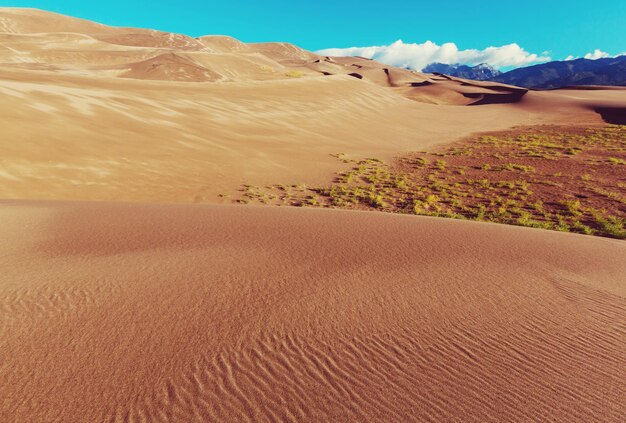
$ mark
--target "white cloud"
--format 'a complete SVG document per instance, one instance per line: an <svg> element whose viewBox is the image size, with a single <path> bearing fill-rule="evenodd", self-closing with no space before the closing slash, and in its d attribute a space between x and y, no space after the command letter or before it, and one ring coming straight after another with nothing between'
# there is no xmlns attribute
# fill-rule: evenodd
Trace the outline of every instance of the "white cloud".
<svg viewBox="0 0 626 423"><path fill-rule="evenodd" d="M606 58L611 57L609 53L604 52L598 49L596 49L592 52L588 53L584 56L585 59L589 59L593 60L601 58Z"/></svg>
<svg viewBox="0 0 626 423"><path fill-rule="evenodd" d="M602 58L616 58L622 56L626 56L626 51L619 54L613 55L609 53L596 49L593 51L588 53L583 56L586 59L594 60ZM567 61L574 60L580 58L579 56L568 55L564 60Z"/></svg>
<svg viewBox="0 0 626 423"><path fill-rule="evenodd" d="M430 41L421 44L413 43L404 43L401 39L389 45L364 47L338 48L331 48L318 51L318 54L329 56L360 56L379 61L391 65L411 68L417 70L421 70L430 63L437 62L448 64L461 63L471 65L486 63L496 67L521 66L550 61L552 59L544 53L540 55L529 53L515 43L498 47L489 47L483 50L472 49L461 50L453 43L446 43L438 45Z"/></svg>
<svg viewBox="0 0 626 423"><path fill-rule="evenodd" d="M626 56L626 51L619 54L613 55L603 51L596 49L592 52L588 53L583 56L586 59L594 60L602 58L616 58L622 56ZM569 55L563 60L569 61L581 58L578 56Z"/></svg>

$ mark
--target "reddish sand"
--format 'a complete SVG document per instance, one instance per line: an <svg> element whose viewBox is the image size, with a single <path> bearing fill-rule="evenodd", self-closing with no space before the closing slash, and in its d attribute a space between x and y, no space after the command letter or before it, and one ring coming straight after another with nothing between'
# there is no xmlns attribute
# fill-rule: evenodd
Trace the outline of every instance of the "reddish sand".
<svg viewBox="0 0 626 423"><path fill-rule="evenodd" d="M1 421L346 421L618 421L626 412L623 400L626 389L626 244L619 241L500 225L364 212L225 206L158 206L92 203L4 203L0 208L0 289Z"/></svg>
<svg viewBox="0 0 626 423"><path fill-rule="evenodd" d="M602 124L597 106L623 107L625 90L570 90L521 94L515 87L493 87L405 71L362 59L321 57L284 43L248 45L227 37L191 37L154 31L111 27L35 10L0 8L0 199L33 199L0 202L0 422L409 421L619 421L626 412L626 244L622 241L492 224L363 212L208 205L170 205L42 200L117 200L167 202L212 202L246 182L258 185L280 181L326 182L338 168L333 153L382 158L451 142L472 133L538 123Z"/></svg>

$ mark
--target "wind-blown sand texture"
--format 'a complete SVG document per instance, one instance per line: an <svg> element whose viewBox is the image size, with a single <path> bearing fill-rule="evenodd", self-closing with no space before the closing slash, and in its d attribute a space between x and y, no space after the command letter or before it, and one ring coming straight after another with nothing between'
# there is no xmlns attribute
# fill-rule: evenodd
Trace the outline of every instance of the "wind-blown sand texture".
<svg viewBox="0 0 626 423"><path fill-rule="evenodd" d="M505 130L516 125L554 124L603 125L599 110L622 110L626 90L567 90L536 92L392 68L367 59L322 57L286 43L246 44L227 36L192 37L142 29L116 28L36 10L0 8L0 367L0 422L411 421L619 421L626 413L626 244L621 241L494 224L354 211L222 205L155 204L223 201L217 196L246 184L261 185L285 181L328 184L337 168L336 152L355 159L393 156L447 144L477 132Z"/></svg>
<svg viewBox="0 0 626 423"><path fill-rule="evenodd" d="M0 208L0 276L0 381L0 420L5 421L523 421L619 421L626 411L623 400L626 389L626 244L620 241L492 224L373 213L288 208L220 206L155 206L93 203L41 203L5 202Z"/></svg>

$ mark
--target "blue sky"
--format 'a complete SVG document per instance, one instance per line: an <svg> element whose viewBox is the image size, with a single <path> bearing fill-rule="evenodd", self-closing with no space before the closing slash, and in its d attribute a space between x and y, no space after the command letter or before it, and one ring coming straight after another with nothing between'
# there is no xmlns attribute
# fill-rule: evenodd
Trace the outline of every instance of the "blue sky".
<svg viewBox="0 0 626 423"><path fill-rule="evenodd" d="M514 44L530 55L536 54L539 62L548 57L554 60L563 60L568 56L581 57L598 49L611 55L626 52L626 0L567 1L529 0L512 2L501 0L458 1L454 0L390 2L386 1L320 0L315 1L277 0L167 1L125 0L91 1L15 0L3 6L35 7L114 25L153 28L196 36L208 34L227 34L246 42L269 41L288 41L310 50L351 47L388 46L401 39L402 45L394 44L394 60L404 60L400 56L438 51L432 45L422 46L428 40L438 47L452 42L459 51L475 49L482 53L489 46L499 47ZM497 55L518 54L516 65L531 64L532 56L522 59L519 51L509 50L493 53ZM474 56L470 53L450 56L450 60L460 58L469 62L480 57L498 61L488 54ZM499 66L508 66L505 61L500 61Z"/></svg>

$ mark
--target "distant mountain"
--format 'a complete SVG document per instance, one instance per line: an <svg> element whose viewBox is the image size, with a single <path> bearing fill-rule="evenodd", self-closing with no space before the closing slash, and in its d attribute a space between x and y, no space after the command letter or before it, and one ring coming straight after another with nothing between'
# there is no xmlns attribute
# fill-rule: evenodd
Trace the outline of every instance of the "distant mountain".
<svg viewBox="0 0 626 423"><path fill-rule="evenodd" d="M575 85L603 85L626 86L626 56L620 56L615 58L606 58L594 60L585 59L551 62L513 70L494 77L489 80L522 87L531 88L549 89Z"/></svg>
<svg viewBox="0 0 626 423"><path fill-rule="evenodd" d="M468 65L454 64L432 63L423 69L422 72L429 73L440 73L461 78L483 81L484 80L490 80L499 75L501 75L501 72L487 64L483 63L473 67L467 66Z"/></svg>

